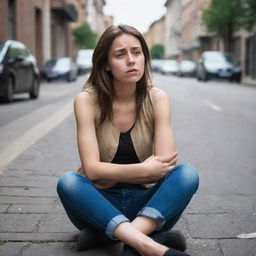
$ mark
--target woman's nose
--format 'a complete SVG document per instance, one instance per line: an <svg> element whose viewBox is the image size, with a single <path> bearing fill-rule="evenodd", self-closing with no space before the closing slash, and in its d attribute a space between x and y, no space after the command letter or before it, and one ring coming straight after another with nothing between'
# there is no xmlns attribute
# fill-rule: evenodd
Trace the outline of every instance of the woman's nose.
<svg viewBox="0 0 256 256"><path fill-rule="evenodd" d="M129 63L134 63L135 61L134 56L130 53L127 54L128 63L131 64Z"/></svg>

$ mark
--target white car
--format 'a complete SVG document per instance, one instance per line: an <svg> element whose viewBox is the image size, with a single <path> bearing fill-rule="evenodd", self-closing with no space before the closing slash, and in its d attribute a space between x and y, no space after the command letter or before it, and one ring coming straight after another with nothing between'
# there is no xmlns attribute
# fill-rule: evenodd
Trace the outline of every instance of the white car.
<svg viewBox="0 0 256 256"><path fill-rule="evenodd" d="M184 60L179 63L178 77L179 75L180 77L187 76L195 76L196 72L196 66L195 62L194 62L190 60Z"/></svg>
<svg viewBox="0 0 256 256"><path fill-rule="evenodd" d="M178 70L178 64L176 60L163 60L162 64L160 68L160 72L163 74L177 74Z"/></svg>
<svg viewBox="0 0 256 256"><path fill-rule="evenodd" d="M94 50L95 49L80 49L77 54L76 63L78 67L79 73L85 73L91 70L92 66L92 58Z"/></svg>

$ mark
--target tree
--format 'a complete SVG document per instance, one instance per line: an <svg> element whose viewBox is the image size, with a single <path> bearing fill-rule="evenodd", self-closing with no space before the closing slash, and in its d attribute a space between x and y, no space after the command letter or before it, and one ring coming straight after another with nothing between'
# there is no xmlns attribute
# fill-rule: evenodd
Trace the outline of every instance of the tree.
<svg viewBox="0 0 256 256"><path fill-rule="evenodd" d="M163 45L161 44L156 44L152 46L150 51L152 59L160 59L164 57L164 52L165 50Z"/></svg>
<svg viewBox="0 0 256 256"><path fill-rule="evenodd" d="M212 32L216 33L219 37L223 38L225 51L231 52L232 47L232 43L234 32L242 26L242 20L244 16L244 10L243 5L241 0L212 0L210 7L204 10L202 16L203 21L207 28L208 32ZM251 0L254 1L256 0Z"/></svg>
<svg viewBox="0 0 256 256"><path fill-rule="evenodd" d="M74 40L77 46L83 48L88 48L90 49L95 48L97 39L97 35L92 31L90 27L87 23L83 22L73 30L73 34Z"/></svg>
<svg viewBox="0 0 256 256"><path fill-rule="evenodd" d="M254 0L244 0L243 8L244 10L244 18L243 16L242 24L247 30L251 30L256 23L256 1Z"/></svg>

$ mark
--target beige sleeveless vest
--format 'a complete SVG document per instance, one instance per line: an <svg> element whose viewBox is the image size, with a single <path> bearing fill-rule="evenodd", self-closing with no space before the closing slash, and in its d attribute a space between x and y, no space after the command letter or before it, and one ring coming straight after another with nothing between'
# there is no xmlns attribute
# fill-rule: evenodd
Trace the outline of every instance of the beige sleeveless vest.
<svg viewBox="0 0 256 256"><path fill-rule="evenodd" d="M153 154L154 129L153 112L153 91L154 90L150 89L146 96L143 102L139 117L137 118L133 128L132 129L130 134L135 151L141 163L142 162ZM95 125L100 157L100 161L105 162L111 162L115 155L118 147L119 141L120 131L118 131L110 120L106 120L100 124L100 111L99 107L97 103L97 98L94 91L92 87L84 89L93 96L95 100L96 112ZM77 171L83 175L87 172L80 169Z"/></svg>

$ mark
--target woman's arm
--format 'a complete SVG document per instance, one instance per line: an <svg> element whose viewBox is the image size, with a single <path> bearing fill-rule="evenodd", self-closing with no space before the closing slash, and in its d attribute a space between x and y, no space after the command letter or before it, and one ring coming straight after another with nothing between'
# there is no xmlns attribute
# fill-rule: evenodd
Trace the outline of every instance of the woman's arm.
<svg viewBox="0 0 256 256"><path fill-rule="evenodd" d="M96 183L103 184L122 182L137 183L148 183L156 181L162 178L166 173L170 167L168 162L169 158L154 158L138 164L128 164L126 165L100 162L99 150L98 145L95 128L95 105L92 96L87 92L80 92L76 98L74 104L74 108L77 125L77 138L80 157L83 169L86 170L86 174L89 179Z"/></svg>
<svg viewBox="0 0 256 256"><path fill-rule="evenodd" d="M175 142L173 133L171 125L170 108L169 100L167 94L161 90L156 88L151 89L155 91L153 92L154 118L154 155L156 156L160 156L164 157L172 155L174 156L173 163L174 164L176 164L177 160L177 154L175 154L176 149L175 148Z"/></svg>

